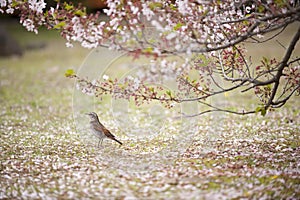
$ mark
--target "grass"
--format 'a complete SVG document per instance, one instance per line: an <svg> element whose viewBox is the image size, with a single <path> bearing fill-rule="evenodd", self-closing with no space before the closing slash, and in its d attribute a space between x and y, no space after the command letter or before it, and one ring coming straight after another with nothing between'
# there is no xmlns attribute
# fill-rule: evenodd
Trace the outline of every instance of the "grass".
<svg viewBox="0 0 300 200"><path fill-rule="evenodd" d="M151 104L139 109L130 105L128 111L128 120L116 115L116 111L109 98L95 104L95 110L100 113L104 124L110 127L112 131L125 144L121 147L116 143L104 140L104 147L97 148L97 140L91 139L87 129L79 130L73 116L73 81L63 77L66 69L79 67L89 52L77 46L72 49L65 48L64 41L58 37L57 33L41 30L39 35L25 32L18 26L10 25L9 28L24 46L32 40L46 43L47 47L42 50L26 52L22 58L0 58L0 137L1 141L0 180L0 199L104 199L108 198L119 199L239 199L258 199L262 198L273 199L297 199L300 195L300 176L299 172L300 136L299 97L294 97L289 104L280 110L268 113L265 117L258 115L242 116L210 114L193 119L168 119L166 111L157 106L151 111ZM141 129L146 138L130 138L131 135L140 134ZM160 115L163 122L155 120L154 115ZM190 134L192 139L183 139ZM156 109L162 109L160 113L155 113ZM86 118L82 117L82 122L87 122ZM147 138L147 133L155 134ZM157 132L163 134L159 138ZM152 128L159 125L159 129Z"/></svg>

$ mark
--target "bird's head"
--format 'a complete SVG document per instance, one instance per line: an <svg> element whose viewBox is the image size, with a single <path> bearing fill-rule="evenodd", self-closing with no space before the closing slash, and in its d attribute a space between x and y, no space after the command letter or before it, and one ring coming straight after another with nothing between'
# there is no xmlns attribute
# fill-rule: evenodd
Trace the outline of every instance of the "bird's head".
<svg viewBox="0 0 300 200"><path fill-rule="evenodd" d="M94 112L89 112L91 113L87 113L85 114L89 116L91 120L98 120L98 117L96 113Z"/></svg>

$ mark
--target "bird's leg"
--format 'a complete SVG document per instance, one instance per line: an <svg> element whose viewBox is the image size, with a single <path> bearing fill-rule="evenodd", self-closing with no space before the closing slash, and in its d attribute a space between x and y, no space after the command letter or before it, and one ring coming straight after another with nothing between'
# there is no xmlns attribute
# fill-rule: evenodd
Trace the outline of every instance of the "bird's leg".
<svg viewBox="0 0 300 200"><path fill-rule="evenodd" d="M97 148L98 147L99 149L100 145L102 147L103 138L100 138L98 144Z"/></svg>

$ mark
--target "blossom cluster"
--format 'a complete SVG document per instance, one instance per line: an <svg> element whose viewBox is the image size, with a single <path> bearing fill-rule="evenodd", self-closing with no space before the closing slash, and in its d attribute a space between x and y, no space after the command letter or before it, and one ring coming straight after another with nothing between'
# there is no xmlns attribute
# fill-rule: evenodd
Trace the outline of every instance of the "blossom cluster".
<svg viewBox="0 0 300 200"><path fill-rule="evenodd" d="M72 42L80 42L85 48L94 48L98 46L108 46L114 49L136 51L141 54L146 52L137 50L141 49L151 53L160 55L165 52L186 52L184 53L211 51L222 47L227 44L234 44L247 34L252 35L261 35L266 29L290 19L288 15L297 11L293 6L297 2L293 0L288 1L284 4L273 1L267 1L260 0L255 2L242 0L230 1L191 1L187 0L181 1L162 1L158 0L154 1L137 1L129 0L125 2L121 1L106 0L108 8L104 10L105 14L111 18L108 22L98 21L98 15L88 15L82 7L75 7L74 5L65 3L59 3L56 8L51 7L49 11L45 11L46 3L42 0L15 1L9 0L0 0L0 12L13 13L15 9L21 10L21 22L28 30L37 32L38 26L43 25L61 30L62 34L67 40L67 45L70 47ZM153 36L144 34L147 28L150 28L157 33ZM272 17L283 13L287 15L287 19ZM110 44L106 44L109 40Z"/></svg>

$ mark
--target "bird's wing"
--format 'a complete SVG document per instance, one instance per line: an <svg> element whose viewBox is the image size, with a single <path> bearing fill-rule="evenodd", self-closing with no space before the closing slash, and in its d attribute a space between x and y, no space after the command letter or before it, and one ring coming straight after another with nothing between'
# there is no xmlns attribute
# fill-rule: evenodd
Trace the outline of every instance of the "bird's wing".
<svg viewBox="0 0 300 200"><path fill-rule="evenodd" d="M104 134L108 137L114 139L112 138L116 138L115 137L109 130L104 127L103 126L103 130L102 130Z"/></svg>
<svg viewBox="0 0 300 200"><path fill-rule="evenodd" d="M108 137L112 139L116 138L115 137L111 132L102 125L103 126L94 126L93 128L98 131L103 133L107 136L105 137Z"/></svg>
<svg viewBox="0 0 300 200"><path fill-rule="evenodd" d="M98 131L103 133L107 136L106 137L112 138L112 139L116 137L112 134L111 133L109 130L104 127L105 126L100 127L96 126L98 127L93 127Z"/></svg>

